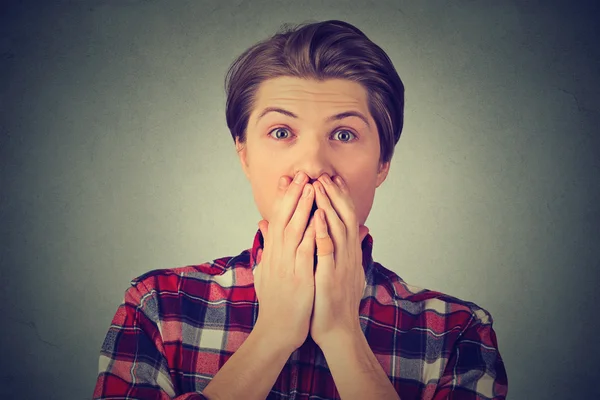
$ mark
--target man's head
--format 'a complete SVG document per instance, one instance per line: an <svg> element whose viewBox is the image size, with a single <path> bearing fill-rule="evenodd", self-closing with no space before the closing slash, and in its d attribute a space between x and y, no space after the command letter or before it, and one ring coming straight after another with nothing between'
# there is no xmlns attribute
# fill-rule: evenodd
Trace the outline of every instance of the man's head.
<svg viewBox="0 0 600 400"><path fill-rule="evenodd" d="M348 186L355 205L359 224L364 224L371 208L375 190L386 178L395 145L399 139L403 124L404 87L388 56L358 29L342 21L327 21L297 27L277 34L245 51L230 67L226 80L227 101L226 118L245 173L250 181L258 208L263 218L269 221L279 177L285 175L292 177L299 171L306 172L311 183L322 174L342 177Z"/></svg>

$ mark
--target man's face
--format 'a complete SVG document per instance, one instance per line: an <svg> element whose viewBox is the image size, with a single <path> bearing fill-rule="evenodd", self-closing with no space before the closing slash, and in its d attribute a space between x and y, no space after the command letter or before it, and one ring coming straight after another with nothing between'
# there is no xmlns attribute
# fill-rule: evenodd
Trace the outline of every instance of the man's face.
<svg viewBox="0 0 600 400"><path fill-rule="evenodd" d="M347 185L354 204L358 223L363 226L372 206L375 190L386 178L390 163L379 166L380 143L376 124L368 110L367 92L360 84L348 80L334 79L321 82L291 77L277 77L263 82L257 91L254 107L249 117L245 147L238 152L243 170L251 184L255 201L263 218L268 221L272 220L279 178L284 175L293 179L296 172L303 171L308 175L310 184L324 174L332 177L339 175ZM364 116L366 122L356 115L346 116L340 119L329 119L341 113L353 113ZM269 111L264 113L267 108L277 108L283 112ZM242 147L237 143L238 150Z"/></svg>

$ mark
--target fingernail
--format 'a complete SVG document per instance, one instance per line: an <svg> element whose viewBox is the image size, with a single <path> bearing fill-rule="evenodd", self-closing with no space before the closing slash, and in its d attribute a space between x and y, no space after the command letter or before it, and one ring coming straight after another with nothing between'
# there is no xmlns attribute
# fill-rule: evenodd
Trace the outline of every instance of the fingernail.
<svg viewBox="0 0 600 400"><path fill-rule="evenodd" d="M326 194L323 184L320 181L318 187L318 188L320 192L324 195Z"/></svg>
<svg viewBox="0 0 600 400"><path fill-rule="evenodd" d="M312 191L312 189L311 185L308 184L304 186L303 192L303 196L304 198L308 198L310 195Z"/></svg>
<svg viewBox="0 0 600 400"><path fill-rule="evenodd" d="M283 176L282 176L279 181L279 187L281 188L285 188L287 185L287 178Z"/></svg>
<svg viewBox="0 0 600 400"><path fill-rule="evenodd" d="M331 184L332 182L329 176L327 175L323 175L323 179L326 184Z"/></svg>
<svg viewBox="0 0 600 400"><path fill-rule="evenodd" d="M338 186L342 187L343 186L343 182L341 178L342 177L336 176L334 179L334 180Z"/></svg>
<svg viewBox="0 0 600 400"><path fill-rule="evenodd" d="M301 184L303 182L304 178L304 174L302 172L298 172L296 176L294 181L296 182L294 183Z"/></svg>

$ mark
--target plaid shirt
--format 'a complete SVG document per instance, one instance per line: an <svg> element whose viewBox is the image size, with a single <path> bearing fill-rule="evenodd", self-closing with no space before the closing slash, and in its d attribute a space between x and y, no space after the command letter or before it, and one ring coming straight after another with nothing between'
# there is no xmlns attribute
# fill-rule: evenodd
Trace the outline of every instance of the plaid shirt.
<svg viewBox="0 0 600 400"><path fill-rule="evenodd" d="M94 392L94 399L205 399L202 392L212 378L250 334L257 319L259 306L253 284L257 250L263 246L263 237L258 229L251 248L234 257L226 257L199 265L151 271L133 280L125 295L124 301L118 308L102 346L99 363L99 374ZM413 399L505 399L507 392L507 376L489 313L475 304L436 292L408 285L398 275L372 260L373 238L369 233L362 242L363 260L367 284L360 306L360 324L371 348L402 400ZM309 335L305 343L291 354L269 394L267 399L338 399L339 395L323 354Z"/></svg>

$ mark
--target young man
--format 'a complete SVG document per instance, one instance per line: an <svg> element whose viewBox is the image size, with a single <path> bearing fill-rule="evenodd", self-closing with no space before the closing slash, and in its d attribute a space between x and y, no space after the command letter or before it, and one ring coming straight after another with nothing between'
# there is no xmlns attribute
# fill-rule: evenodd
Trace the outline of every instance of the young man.
<svg viewBox="0 0 600 400"><path fill-rule="evenodd" d="M278 399L282 398L359 399L504 399L507 392L507 378L489 313L471 302L411 286L371 258L373 239L364 225L371 208L376 188L387 178L394 147L402 131L404 88L387 55L358 29L339 20L305 25L277 35L250 48L235 61L227 76L227 119L243 170L252 186L255 201L262 216L251 250L200 265L150 272L134 280L116 314L101 351L100 371L93 398L162 399Z"/></svg>

